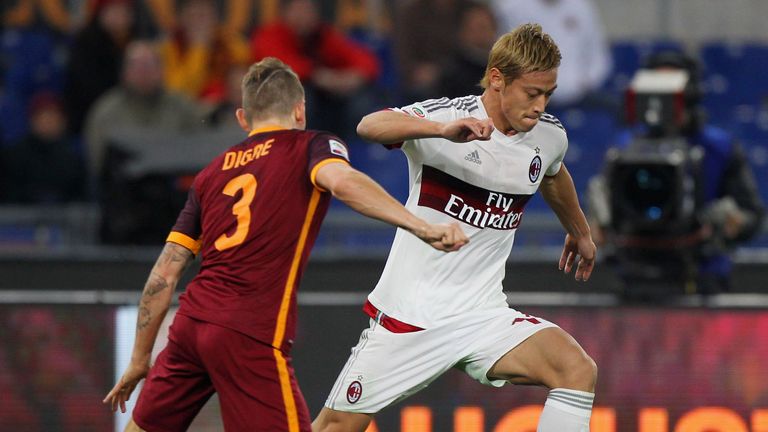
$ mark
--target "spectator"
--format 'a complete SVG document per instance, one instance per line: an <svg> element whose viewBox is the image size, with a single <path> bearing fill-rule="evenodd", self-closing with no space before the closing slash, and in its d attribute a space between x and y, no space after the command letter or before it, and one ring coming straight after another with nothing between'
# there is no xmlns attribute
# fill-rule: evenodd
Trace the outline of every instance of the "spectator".
<svg viewBox="0 0 768 432"><path fill-rule="evenodd" d="M86 26L76 34L70 50L65 91L65 100L70 121L70 130L77 134L82 133L85 117L94 101L107 90L118 84L120 73L120 66L126 46L133 36L134 19L133 0L96 0L90 19Z"/></svg>
<svg viewBox="0 0 768 432"><path fill-rule="evenodd" d="M160 58L152 43L145 41L135 41L127 46L123 63L121 84L110 90L97 100L87 118L85 133L89 168L92 175L100 175L104 160L104 155L111 133L117 133L132 128L148 128L169 131L182 131L197 127L202 117L200 108L183 95L167 90L163 83L163 72Z"/></svg>
<svg viewBox="0 0 768 432"><path fill-rule="evenodd" d="M163 41L160 47L165 69L165 81L169 89L182 92L193 98L212 104L218 103L225 97L227 74L232 67L248 63L250 54L247 43L238 33L225 31L220 24L216 8L212 0L186 0L181 7L178 25L169 37Z"/></svg>
<svg viewBox="0 0 768 432"><path fill-rule="evenodd" d="M186 192L180 180L165 168L169 148L171 152L190 151L184 159L190 159L195 148L180 146L186 133L199 128L202 121L202 109L184 95L167 90L163 83L162 63L154 45L145 41L135 41L126 48L121 84L109 91L96 102L86 121L86 141L91 172L96 175L96 187L101 204L102 213L101 240L108 243L135 244L151 242L173 222L178 198L182 203ZM146 164L160 163L157 170L129 171L129 165L137 161Z"/></svg>
<svg viewBox="0 0 768 432"><path fill-rule="evenodd" d="M216 3L219 10L223 9L224 15L223 26L227 32L245 34L246 29L252 25L254 16L254 9L258 9L257 13L260 18L273 14L272 10L279 0L263 0L256 2L249 0L217 0ZM173 0L152 0L146 2L150 18L161 32L170 33L177 28L179 15L177 11L177 1Z"/></svg>
<svg viewBox="0 0 768 432"><path fill-rule="evenodd" d="M482 93L482 89L477 78L484 76L489 52L497 37L497 26L493 11L485 3L470 3L462 13L458 29L458 37L457 48L452 57L442 70L446 70L440 78L439 93L449 98L455 98L470 95L478 95Z"/></svg>
<svg viewBox="0 0 768 432"><path fill-rule="evenodd" d="M206 117L206 124L214 129L225 128L241 131L235 115L236 110L241 107L242 95L242 90L241 83L248 69L244 66L238 66L229 69L226 79L226 85L224 97L220 102L213 107Z"/></svg>
<svg viewBox="0 0 768 432"><path fill-rule="evenodd" d="M32 97L29 110L30 132L19 141L5 149L1 160L3 181L2 201L9 203L36 204L65 203L84 199L85 179L82 159L74 146L74 142L67 133L66 119L60 98L55 94L48 92L39 92Z"/></svg>
<svg viewBox="0 0 768 432"><path fill-rule="evenodd" d="M355 33L365 33L364 37L373 38L390 36L392 23L391 19L393 7L395 2L387 2L352 0L336 0L335 9L335 22L338 28L354 37Z"/></svg>
<svg viewBox="0 0 768 432"><path fill-rule="evenodd" d="M446 96L439 93L438 87L442 79L444 64L455 56L458 36L456 30L459 26L461 13L468 5L467 0L412 0L405 2L396 10L394 39L396 59L400 67L399 71L404 100L422 100L435 97ZM478 74L472 78L472 82L476 81Z"/></svg>
<svg viewBox="0 0 768 432"><path fill-rule="evenodd" d="M0 12L2 12L2 27L26 28L39 27L44 27L62 34L66 34L71 29L72 23L72 17L70 12L67 7L67 1L63 0L49 0L45 1L23 0L11 0L9 1L3 1L0 7Z"/></svg>
<svg viewBox="0 0 768 432"><path fill-rule="evenodd" d="M557 110L569 105L578 104L610 105L611 101L600 94L598 90L610 72L611 66L610 52L605 38L601 21L596 9L591 0L492 0L501 27L500 31L505 32L521 24L528 22L536 22L541 24L544 30L550 34L559 46L562 54L562 61L558 75L558 88L552 97L550 109Z"/></svg>
<svg viewBox="0 0 768 432"><path fill-rule="evenodd" d="M378 60L371 51L348 38L337 29L322 20L316 3L312 0L288 0L283 4L279 20L254 30L251 39L251 50L256 61L270 56L279 58L291 67L298 75L307 90L307 108L310 128L332 130L340 134L342 138L349 139L354 133L352 127L370 109L372 94L371 85L380 73Z"/></svg>

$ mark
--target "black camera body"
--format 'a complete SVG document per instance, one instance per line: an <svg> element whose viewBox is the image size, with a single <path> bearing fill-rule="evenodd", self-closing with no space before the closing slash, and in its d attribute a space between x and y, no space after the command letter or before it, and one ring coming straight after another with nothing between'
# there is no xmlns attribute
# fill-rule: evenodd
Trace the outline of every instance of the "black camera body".
<svg viewBox="0 0 768 432"><path fill-rule="evenodd" d="M699 216L702 210L702 150L698 147L692 146L682 138L646 138L635 140L623 149L613 149L608 152L605 171L608 203L611 215L609 228L613 252L611 259L622 283L622 294L625 299L658 302L669 298L670 294L692 293L696 290L697 264L701 245Z"/></svg>
<svg viewBox="0 0 768 432"><path fill-rule="evenodd" d="M663 239L674 241L675 237L687 235L698 228L697 214L701 211L702 201L700 194L702 175L701 162L704 152L698 147L692 146L683 138L637 138L623 149L611 148L606 155L606 175L611 213L611 229L617 236L639 236Z"/></svg>

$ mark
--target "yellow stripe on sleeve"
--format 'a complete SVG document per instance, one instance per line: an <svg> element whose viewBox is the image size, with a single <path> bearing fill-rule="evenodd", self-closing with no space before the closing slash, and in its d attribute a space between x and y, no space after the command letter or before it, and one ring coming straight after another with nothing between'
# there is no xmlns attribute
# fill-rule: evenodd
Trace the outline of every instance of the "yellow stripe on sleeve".
<svg viewBox="0 0 768 432"><path fill-rule="evenodd" d="M316 177L318 170L322 167L331 163L344 163L348 165L350 163L344 159L340 158L333 157L324 160L316 164L313 168L310 174L310 179L312 183L316 188L322 192L325 192L326 190L319 186L316 182Z"/></svg>
<svg viewBox="0 0 768 432"><path fill-rule="evenodd" d="M200 250L201 246L201 240L196 240L180 232L175 231L171 231L166 240L168 242L172 242L180 245L188 249L193 252L196 256Z"/></svg>

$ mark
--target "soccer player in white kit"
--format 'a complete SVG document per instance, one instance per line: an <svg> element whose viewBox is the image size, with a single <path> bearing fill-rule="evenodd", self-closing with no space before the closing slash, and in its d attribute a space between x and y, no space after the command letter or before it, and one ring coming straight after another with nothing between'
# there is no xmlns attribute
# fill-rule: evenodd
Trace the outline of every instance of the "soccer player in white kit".
<svg viewBox="0 0 768 432"><path fill-rule="evenodd" d="M551 322L509 308L502 286L506 262L527 201L539 189L567 232L559 267L568 273L578 260L575 279L587 281L593 269L596 249L571 178L563 162L568 140L561 122L543 111L556 86L560 52L551 38L536 24L525 24L500 37L492 49L482 82L483 96L430 100L395 109L368 114L358 125L358 134L368 140L403 149L409 161L410 193L405 207L432 224L458 221L470 240L459 252L448 254L435 251L399 229L382 275L363 308L372 318L349 358L313 426L313 431L364 431L376 412L417 392L454 366L483 384L499 387L507 383L543 385L550 389L538 426L538 432L588 432L597 372L595 363L571 336Z"/></svg>

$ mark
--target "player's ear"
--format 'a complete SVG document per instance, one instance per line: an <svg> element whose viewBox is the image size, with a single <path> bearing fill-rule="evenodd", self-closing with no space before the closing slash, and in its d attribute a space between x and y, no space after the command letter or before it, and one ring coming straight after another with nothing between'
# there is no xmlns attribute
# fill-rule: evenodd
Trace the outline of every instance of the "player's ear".
<svg viewBox="0 0 768 432"><path fill-rule="evenodd" d="M298 129L306 129L306 105L304 99L299 103L295 105L293 113L294 120L298 127Z"/></svg>
<svg viewBox="0 0 768 432"><path fill-rule="evenodd" d="M250 132L251 130L251 126L246 116L245 110L242 108L238 108L235 113L238 123L242 129L246 131L246 132Z"/></svg>
<svg viewBox="0 0 768 432"><path fill-rule="evenodd" d="M499 69L495 68L491 68L489 71L489 84L491 88L496 91L501 91L504 86L504 78L502 74Z"/></svg>

